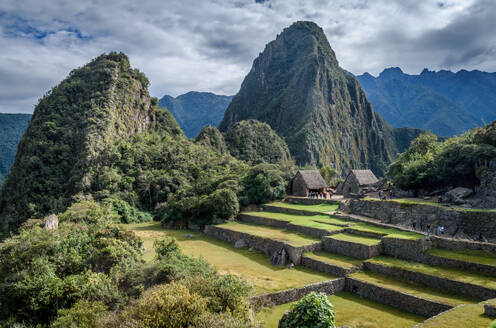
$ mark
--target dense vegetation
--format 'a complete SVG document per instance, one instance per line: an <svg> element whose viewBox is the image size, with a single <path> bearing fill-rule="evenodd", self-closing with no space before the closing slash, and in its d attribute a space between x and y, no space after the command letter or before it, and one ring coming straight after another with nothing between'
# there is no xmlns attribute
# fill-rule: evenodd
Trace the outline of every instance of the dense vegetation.
<svg viewBox="0 0 496 328"><path fill-rule="evenodd" d="M0 150L1 148L0 157L0 189L10 170L10 168L14 160L15 155L17 151L17 146L29 122L31 115L27 114L4 114L0 113Z"/></svg>
<svg viewBox="0 0 496 328"><path fill-rule="evenodd" d="M253 120L248 120L235 123L230 129L224 133L224 138L231 155L250 164L269 163L277 164L278 163L287 163L291 161L291 156L288 147L283 139L272 130L268 124Z"/></svg>
<svg viewBox="0 0 496 328"><path fill-rule="evenodd" d="M340 67L335 55L322 29L312 22L297 22L287 28L271 42L254 62L252 68L244 80L240 90L227 109L219 128L223 132L227 132L234 127L237 122L252 119L267 123L287 144L292 156L298 165L325 166L334 166L339 172L352 168L371 168L377 175L383 175L387 166L395 157L398 151L403 151L412 139L398 143L397 133L401 133L401 139L410 136L416 137L420 132L415 131L411 134L394 129L374 112L356 78Z"/></svg>
<svg viewBox="0 0 496 328"><path fill-rule="evenodd" d="M85 201L74 204L59 216L60 222L58 229L46 230L41 227L42 220L30 220L24 223L18 234L0 243L0 326L11 327L17 322L19 327L92 327L200 327L253 327L249 322L247 297L251 289L245 282L231 275L220 276L206 261L190 258L182 254L176 241L166 237L155 242L156 258L150 263L145 263L142 258L142 241L131 232L127 232L115 223L120 221L120 215L109 205L102 205L93 201Z"/></svg>
<svg viewBox="0 0 496 328"><path fill-rule="evenodd" d="M479 182L477 167L487 165L488 161L496 157L496 120L493 123L482 128L477 128L468 133L439 142L437 136L430 133L425 133L413 141L409 149L400 155L388 168L388 174L392 179L394 184L402 189L415 190L424 189L431 190L451 186L458 186L475 187Z"/></svg>
<svg viewBox="0 0 496 328"><path fill-rule="evenodd" d="M292 305L288 313L283 316L282 323L282 327L287 328L335 328L335 320L333 306L329 301L326 294L322 293L311 292L305 296L299 301Z"/></svg>
<svg viewBox="0 0 496 328"><path fill-rule="evenodd" d="M173 115L188 138L195 138L204 126L208 125L217 126L221 120L227 107L231 101L232 97L228 96L218 95L206 92L194 92L192 91L174 98L174 97L167 95L160 99L159 106L167 108Z"/></svg>
<svg viewBox="0 0 496 328"><path fill-rule="evenodd" d="M496 114L494 110L496 83L496 73L481 72L477 70L471 71L462 70L456 73L444 70L436 72L425 69L418 75L411 75L403 73L400 68L387 68L377 78L367 73L357 77L365 91L375 110L394 126L408 126L425 129L442 136L452 136L456 134L460 134L485 122L490 122L496 119Z"/></svg>

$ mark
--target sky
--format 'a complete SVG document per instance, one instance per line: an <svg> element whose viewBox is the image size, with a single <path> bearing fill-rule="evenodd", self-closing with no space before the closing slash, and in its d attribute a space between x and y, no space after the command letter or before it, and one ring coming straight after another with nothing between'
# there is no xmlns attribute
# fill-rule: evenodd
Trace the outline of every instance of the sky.
<svg viewBox="0 0 496 328"><path fill-rule="evenodd" d="M449 69L455 71L462 69L496 72L496 1L492 0L267 0L118 0L1 0L0 8L0 112L32 113L34 107L42 96L66 77L71 70L83 65L103 52L122 51L129 56L132 66L141 70L150 79L150 94L160 98L166 94L174 96L191 91L205 91L228 95L236 94L244 77L249 71L254 60L269 42L286 27L299 20L311 20L322 27L342 67L357 75L366 72L376 75L388 67L401 67L405 73L418 74L424 67L432 70Z"/></svg>

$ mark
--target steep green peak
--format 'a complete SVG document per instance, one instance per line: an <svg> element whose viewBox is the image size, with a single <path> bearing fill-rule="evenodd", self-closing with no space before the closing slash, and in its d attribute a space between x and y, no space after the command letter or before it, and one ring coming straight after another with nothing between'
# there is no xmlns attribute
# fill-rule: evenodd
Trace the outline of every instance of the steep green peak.
<svg viewBox="0 0 496 328"><path fill-rule="evenodd" d="M195 139L195 143L210 147L214 150L221 154L224 154L228 152L228 150L223 137L219 130L214 126L208 125L203 128Z"/></svg>

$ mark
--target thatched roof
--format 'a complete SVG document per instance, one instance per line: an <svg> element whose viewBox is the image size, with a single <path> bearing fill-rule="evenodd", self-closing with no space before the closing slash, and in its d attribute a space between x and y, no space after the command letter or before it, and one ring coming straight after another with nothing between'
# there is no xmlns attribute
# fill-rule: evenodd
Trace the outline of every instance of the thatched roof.
<svg viewBox="0 0 496 328"><path fill-rule="evenodd" d="M300 173L308 189L315 189L328 188L327 184L323 178L318 170L301 170L297 172Z"/></svg>
<svg viewBox="0 0 496 328"><path fill-rule="evenodd" d="M352 170L351 172L355 177L359 183L360 187L361 186L371 185L376 183L379 181L372 171L369 169L365 169L367 170Z"/></svg>

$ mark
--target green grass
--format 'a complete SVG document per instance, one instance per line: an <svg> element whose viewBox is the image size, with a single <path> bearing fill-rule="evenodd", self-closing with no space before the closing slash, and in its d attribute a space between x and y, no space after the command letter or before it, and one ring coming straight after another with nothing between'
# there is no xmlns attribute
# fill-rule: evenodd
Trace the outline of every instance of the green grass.
<svg viewBox="0 0 496 328"><path fill-rule="evenodd" d="M386 235L388 237L394 238L414 240L418 240L423 239L424 235L412 232L406 231L401 230L393 228L386 228L377 226L364 222L357 222L356 224L347 228L360 231L377 233Z"/></svg>
<svg viewBox="0 0 496 328"><path fill-rule="evenodd" d="M194 257L202 257L217 268L222 273L230 273L243 277L254 285L256 294L306 286L306 285L335 278L334 276L318 272L298 266L291 269L273 266L268 258L261 252L235 248L229 243L212 238L200 232L184 230L171 230L162 228L158 222L122 225L126 228L133 231L144 240L144 255L146 260L151 261L154 256L153 242L164 236L170 236L176 238L182 250L186 255ZM192 238L184 237L189 234L194 236Z"/></svg>
<svg viewBox="0 0 496 328"><path fill-rule="evenodd" d="M422 285L412 282L408 282L390 277L382 274L371 272L357 272L350 275L349 277L374 284L386 288L402 292L422 298L454 306L470 303L476 303L480 301L472 298L444 292L426 287Z"/></svg>
<svg viewBox="0 0 496 328"><path fill-rule="evenodd" d="M236 222L230 222L216 226L219 227L231 230L245 233L256 236L286 243L296 247L310 245L320 242L320 239L300 233L272 227L258 225L248 224Z"/></svg>
<svg viewBox="0 0 496 328"><path fill-rule="evenodd" d="M484 309L482 304L465 304L443 313L437 316L427 320L423 323L417 326L417 328L483 328L487 328L493 320L484 314Z"/></svg>
<svg viewBox="0 0 496 328"><path fill-rule="evenodd" d="M347 241L351 242L365 245L370 246L377 245L381 243L381 240L377 238L368 237L364 236L342 233L343 234L338 234L325 237L325 238L329 238L337 240Z"/></svg>
<svg viewBox="0 0 496 328"><path fill-rule="evenodd" d="M333 212L337 210L339 206L338 204L320 203L322 204L311 205L297 204L282 202L272 202L274 203L265 204L267 205L292 209L301 210L312 212L324 213Z"/></svg>
<svg viewBox="0 0 496 328"><path fill-rule="evenodd" d="M324 215L319 215L311 216L293 215L280 213L266 212L244 212L244 214L265 218L269 218L290 223L294 225L309 227L330 231L336 231L344 229L344 227L334 225L331 223L346 224L346 222L338 219L334 219Z"/></svg>
<svg viewBox="0 0 496 328"><path fill-rule="evenodd" d="M260 212L243 212L243 214L246 214L261 217L269 218L282 221L291 222L299 222L312 221L324 223L328 224L341 225L345 226L353 223L342 219L336 218L330 215L323 214L309 215L299 215L283 213L272 212L266 211L262 211Z"/></svg>
<svg viewBox="0 0 496 328"><path fill-rule="evenodd" d="M451 250L438 248L434 248L425 252L428 254L445 258L475 263L483 264L487 265L496 266L496 254L494 253L485 252L481 250L472 250L468 249L458 250Z"/></svg>
<svg viewBox="0 0 496 328"><path fill-rule="evenodd" d="M309 252L302 254L305 256L319 261L346 268L349 268L360 265L363 261L343 255L335 254L328 253L328 252L319 251L317 252Z"/></svg>
<svg viewBox="0 0 496 328"><path fill-rule="evenodd" d="M416 324L425 320L425 318L405 312L396 309L379 303L364 299L347 292L343 292L338 294L329 296L329 300L334 306L337 327L345 326L348 328L410 328ZM258 319L264 319L266 328L276 328L280 319L285 312L289 310L290 304L284 304L263 312L258 315Z"/></svg>
<svg viewBox="0 0 496 328"><path fill-rule="evenodd" d="M419 272L431 275L450 279L482 286L489 288L496 289L496 279L492 276L480 274L448 267L434 266L424 264L415 262L411 262L393 258L380 256L367 260L369 262L375 263L407 270L412 271Z"/></svg>

